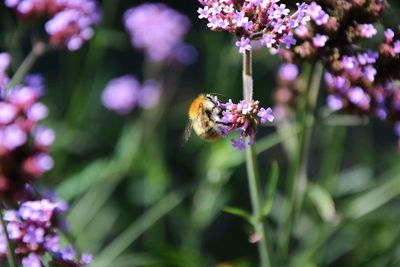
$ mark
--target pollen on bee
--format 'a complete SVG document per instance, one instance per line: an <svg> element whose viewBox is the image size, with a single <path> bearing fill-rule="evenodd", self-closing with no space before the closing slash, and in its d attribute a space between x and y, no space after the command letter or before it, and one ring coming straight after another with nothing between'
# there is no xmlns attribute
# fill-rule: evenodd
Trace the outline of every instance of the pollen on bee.
<svg viewBox="0 0 400 267"><path fill-rule="evenodd" d="M193 119L197 117L200 111L200 109L199 111L201 105L204 100L204 95L201 95L194 99L190 106L188 113L190 119Z"/></svg>

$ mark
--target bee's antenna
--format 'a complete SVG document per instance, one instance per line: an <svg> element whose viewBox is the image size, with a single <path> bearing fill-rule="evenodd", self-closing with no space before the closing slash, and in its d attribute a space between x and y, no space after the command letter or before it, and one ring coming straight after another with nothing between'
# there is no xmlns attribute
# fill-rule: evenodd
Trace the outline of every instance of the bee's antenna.
<svg viewBox="0 0 400 267"><path fill-rule="evenodd" d="M209 94L222 97L223 99L224 97L226 101L228 99L225 95L218 93L210 92L212 93L209 93Z"/></svg>

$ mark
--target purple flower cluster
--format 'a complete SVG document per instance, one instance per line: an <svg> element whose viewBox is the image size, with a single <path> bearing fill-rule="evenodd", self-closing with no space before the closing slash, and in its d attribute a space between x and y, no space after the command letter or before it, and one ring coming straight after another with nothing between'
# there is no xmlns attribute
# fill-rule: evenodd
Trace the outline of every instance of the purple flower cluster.
<svg viewBox="0 0 400 267"><path fill-rule="evenodd" d="M5 0L5 3L7 7L13 8L17 11L18 15L22 17L22 18L29 19L46 15L50 15L56 12L58 8L57 7L57 3L56 5L55 0Z"/></svg>
<svg viewBox="0 0 400 267"><path fill-rule="evenodd" d="M221 128L225 136L235 131L240 131L240 136L236 139L232 139L233 146L241 150L245 148L246 144L246 138L249 137L248 145L252 145L254 142L256 132L258 125L263 125L274 120L274 116L270 107L266 109L259 106L259 101L255 101L253 100L250 102L243 100L236 104L229 100L228 102L220 105L223 114L222 121L226 127Z"/></svg>
<svg viewBox="0 0 400 267"><path fill-rule="evenodd" d="M387 29L385 32L385 39L380 45L377 51L353 51L352 55L345 55L329 64L325 64L328 70L325 76L325 81L330 92L327 100L329 107L333 110L343 110L371 116L386 121L394 123L395 133L398 134L397 126L400 121L400 89L395 80L400 78L400 26L396 29Z"/></svg>
<svg viewBox="0 0 400 267"><path fill-rule="evenodd" d="M388 29L384 32L385 40L374 50L364 50L361 45L357 45L358 41L371 38L377 35L377 26L380 22L381 15L389 5L386 0L343 1L339 0L317 0L309 4L308 13L311 18L310 23L295 30L296 45L289 50L280 50L280 54L289 64L301 60L308 60L313 62L320 61L323 65L326 71L324 79L329 92L327 103L330 108L335 111L344 111L372 116L381 120L388 121L395 124L395 132L399 133L397 125L400 121L400 93L398 84L394 80L400 79L400 27L393 29ZM294 89L291 94L296 94Z"/></svg>
<svg viewBox="0 0 400 267"><path fill-rule="evenodd" d="M183 42L183 40L190 27L190 20L184 15L175 10L170 8L164 4L158 3L147 3L131 8L126 11L124 15L124 24L130 36L132 45L137 49L142 50L150 61L162 62L168 60L177 61L185 64L189 64L193 61L196 54L193 48Z"/></svg>
<svg viewBox="0 0 400 267"><path fill-rule="evenodd" d="M100 11L97 2L94 0L83 0L79 1L75 0L55 0L55 2L63 8L55 14L45 25L46 32L50 35L50 44L57 46L66 46L70 51L74 51L78 49L88 40L93 36L93 26L99 23L101 19Z"/></svg>
<svg viewBox="0 0 400 267"><path fill-rule="evenodd" d="M384 56L394 58L394 57L398 57L400 54L400 39L395 33L392 29L388 29L385 32L386 41L383 44L381 44L380 51ZM400 32L400 27L399 30Z"/></svg>
<svg viewBox="0 0 400 267"><path fill-rule="evenodd" d="M44 16L49 18L45 25L45 29L50 37L50 45L57 46L67 47L67 50L74 51L80 48L84 42L90 39L93 35L93 26L99 23L101 19L100 9L96 0L5 0L6 5L11 8L14 8L21 17L27 19Z"/></svg>
<svg viewBox="0 0 400 267"><path fill-rule="evenodd" d="M377 74L377 70L374 66L379 56L377 52L367 51L367 52L349 56L343 56L336 65L335 74L328 72L325 75L325 81L332 94L328 98L328 105L333 110L338 110L348 105L353 105L358 108L366 111L370 109L371 99L370 93L366 91L373 83Z"/></svg>
<svg viewBox="0 0 400 267"><path fill-rule="evenodd" d="M252 50L251 40L260 38L261 44L269 48L278 49L282 44L287 48L297 43L293 36L292 30L299 26L304 25L309 19L306 9L307 9L307 4L297 4L297 11L292 14L285 4L280 4L278 0L270 1L272 0L198 0L203 7L198 9L199 18L208 20L207 26L214 31L224 30L237 35L240 39L236 44L239 48L241 53Z"/></svg>
<svg viewBox="0 0 400 267"><path fill-rule="evenodd" d="M138 106L144 109L150 109L157 105L161 94L160 85L154 81L147 81L142 84L132 75L126 75L121 77L111 80L106 86L102 94L102 101L105 107L120 114L128 114L137 106Z"/></svg>
<svg viewBox="0 0 400 267"><path fill-rule="evenodd" d="M38 88L32 87L32 84L23 84L10 89L9 91L5 91L5 87L9 79L5 72L5 70L10 62L10 57L3 52L0 56L0 95L0 194L3 199L11 200L24 198L24 193L25 185L33 181L44 173L50 170L53 166L53 160L48 153L51 146L55 138L55 134L53 130L39 125L40 121L47 117L48 111L46 106L38 101L40 96Z"/></svg>
<svg viewBox="0 0 400 267"><path fill-rule="evenodd" d="M317 0L312 2L308 5L307 12L311 19L309 23L298 27L294 32L294 37L296 40L296 45L291 49L289 54L287 51L282 51L282 55L291 62L296 59L318 60L322 59L330 60L329 57L338 52L351 50L354 43L361 40L371 38L377 34L377 30L374 24L378 22L380 16L387 6L387 0L381 0L345 1L339 0Z"/></svg>
<svg viewBox="0 0 400 267"><path fill-rule="evenodd" d="M82 254L79 260L76 257L76 253L71 246L61 247L59 234L56 230L58 226L58 216L67 209L67 205L63 202L53 202L46 199L35 201L27 201L22 203L18 210L7 210L4 215L4 219L6 223L7 232L13 246L15 254L19 262L25 267L40 267L44 266L44 261L43 257L46 255L51 257L50 266L80 267L91 263L91 255L87 254ZM7 240L3 231L0 231L0 260L5 261L7 257Z"/></svg>

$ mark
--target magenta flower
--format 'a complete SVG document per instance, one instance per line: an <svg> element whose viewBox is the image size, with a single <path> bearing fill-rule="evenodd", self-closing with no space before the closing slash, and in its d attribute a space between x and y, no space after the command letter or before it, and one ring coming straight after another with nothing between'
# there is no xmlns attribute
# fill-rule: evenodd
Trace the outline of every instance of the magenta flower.
<svg viewBox="0 0 400 267"><path fill-rule="evenodd" d="M359 28L359 33L362 38L370 38L377 34L377 31L375 27L371 24L360 24L358 30Z"/></svg>
<svg viewBox="0 0 400 267"><path fill-rule="evenodd" d="M42 267L42 263L39 257L36 253L30 253L28 256L23 258L22 261L22 265L25 267Z"/></svg>
<svg viewBox="0 0 400 267"><path fill-rule="evenodd" d="M94 32L92 27L100 22L101 16L99 8L95 0L83 0L79 1L67 0L55 0L59 5L64 7L61 11L57 12L45 25L46 32L50 35L50 43L55 46L65 46L69 51L74 51L80 48L83 44L85 42L92 38Z"/></svg>
<svg viewBox="0 0 400 267"><path fill-rule="evenodd" d="M274 116L271 108L266 108L268 109L261 108L257 114L260 118L261 124L266 124L268 122L273 122L275 117Z"/></svg>
<svg viewBox="0 0 400 267"><path fill-rule="evenodd" d="M339 97L335 95L329 95L327 98L327 104L329 108L333 111L337 111L343 108L343 100Z"/></svg>
<svg viewBox="0 0 400 267"><path fill-rule="evenodd" d="M293 81L297 78L299 74L299 70L297 66L294 64L286 63L288 64L282 64L279 69L278 74L279 78L284 81Z"/></svg>
<svg viewBox="0 0 400 267"><path fill-rule="evenodd" d="M47 107L43 104L39 102L39 92L42 91L35 88L31 86L19 85L5 92L4 87L0 88L0 196L3 201L18 200L23 200L26 196L25 186L51 169L54 164L53 160L49 154L49 150L55 138L55 134L53 130L47 128L39 125L41 121L47 117L48 113ZM5 68L10 64L10 58L3 55L3 60L5 57L7 62L2 65L3 70L0 69L0 77L3 72L4 80L9 80L5 73Z"/></svg>
<svg viewBox="0 0 400 267"><path fill-rule="evenodd" d="M6 0L5 2L8 7L15 9L18 15L24 19L40 18L41 17L49 18L45 25L45 29L49 36L49 41L51 45L59 47L66 47L69 51L74 51L78 49L93 36L93 26L97 25L101 19L100 9L96 0Z"/></svg>
<svg viewBox="0 0 400 267"><path fill-rule="evenodd" d="M43 96L45 94L46 88L44 77L40 74L35 74L29 74L24 77L24 79L23 83L27 86L32 88L36 90L36 94L39 96Z"/></svg>
<svg viewBox="0 0 400 267"><path fill-rule="evenodd" d="M264 109L259 107L259 101L254 101L248 102L244 100L240 101L238 104L234 104L230 99L227 103L219 104L222 111L222 121L225 126L220 130L226 135L236 131L240 132L239 138L231 140L234 147L240 149L244 149L246 144L245 140L248 136L249 140L248 145L252 145L254 142L256 132L259 125L265 124L274 120L274 116L271 108Z"/></svg>
<svg viewBox="0 0 400 267"><path fill-rule="evenodd" d="M53 11L56 7L55 1L51 0L5 0L5 5L10 8L14 8L20 16L25 17L34 17L46 15Z"/></svg>
<svg viewBox="0 0 400 267"><path fill-rule="evenodd" d="M44 257L49 258L52 266L79 267L89 264L91 260L91 256L86 253L82 254L80 259L76 257L76 253L71 246L62 247L60 243L59 226L57 223L59 215L66 210L64 202L61 201L55 202L46 199L22 202L19 210L5 210L4 219L6 221L7 231L15 251L18 260L22 265L27 267L38 266L43 267ZM7 257L7 251L1 248L8 246L5 237L4 232L0 229L0 261L5 261Z"/></svg>
<svg viewBox="0 0 400 267"><path fill-rule="evenodd" d="M236 35L240 38L236 45L238 46L241 53L251 50L250 40L261 39L261 43L269 48L278 49L281 44L289 47L297 42L293 37L292 30L306 23L310 18L307 14L307 4L298 4L297 11L290 15L290 11L285 4L280 4L278 0L271 1L269 0L238 0L240 1L226 0L222 1L216 0L198 0L202 7L198 9L199 18L208 20L207 26L214 31L227 31Z"/></svg>
<svg viewBox="0 0 400 267"><path fill-rule="evenodd" d="M329 38L327 37L329 36L318 34L317 34L313 37L312 41L314 46L318 48L324 47Z"/></svg>
<svg viewBox="0 0 400 267"><path fill-rule="evenodd" d="M148 59L157 62L171 60L175 61L177 60L185 63L185 60L181 60L175 56L182 54L179 50L188 48L184 44L183 40L190 27L190 20L184 15L175 10L170 8L164 4L158 3L146 3L130 9L125 12L124 17L124 25L130 36L133 47L143 51Z"/></svg>
<svg viewBox="0 0 400 267"><path fill-rule="evenodd" d="M248 38L242 37L241 40L240 40L236 42L236 46L240 47L239 48L239 52L241 53L245 53L245 51L250 51L252 50L252 46L250 44L250 39Z"/></svg>
<svg viewBox="0 0 400 267"><path fill-rule="evenodd" d="M329 15L322 9L322 7L315 2L311 2L313 3L310 3L307 9L308 13L311 18L316 24L317 25L321 26L327 23L329 19Z"/></svg>
<svg viewBox="0 0 400 267"><path fill-rule="evenodd" d="M122 114L126 114L130 112L136 105L139 97L140 84L136 78L130 75L126 75L112 80L107 84L102 94L102 101L105 107L118 113Z"/></svg>
<svg viewBox="0 0 400 267"><path fill-rule="evenodd" d="M160 86L157 82L153 81L146 81L143 86L139 82L135 77L130 75L126 75L112 80L107 84L102 94L102 99L103 105L107 108L116 112L120 114L127 114L131 112L137 105L145 109L150 109L157 105L161 94Z"/></svg>

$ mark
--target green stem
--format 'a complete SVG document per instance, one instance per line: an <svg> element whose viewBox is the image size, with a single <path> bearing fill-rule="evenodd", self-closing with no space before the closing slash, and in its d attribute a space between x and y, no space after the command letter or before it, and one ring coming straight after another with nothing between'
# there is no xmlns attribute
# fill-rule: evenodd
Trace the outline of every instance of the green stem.
<svg viewBox="0 0 400 267"><path fill-rule="evenodd" d="M107 245L96 259L93 265L99 267L111 266L115 259L119 257L136 239L146 231L153 225L161 218L166 215L183 201L186 195L179 192L171 192L152 207L142 216L137 220L130 225L126 230L119 235Z"/></svg>
<svg viewBox="0 0 400 267"><path fill-rule="evenodd" d="M253 212L254 217L256 218L253 223L256 235L259 235L260 239L258 243L258 249L260 257L261 265L263 267L267 267L271 266L268 250L266 231L265 227L262 221L262 206L261 202L259 176L257 169L256 154L255 156L254 146L246 145L246 158L247 174L250 193L251 201Z"/></svg>
<svg viewBox="0 0 400 267"><path fill-rule="evenodd" d="M260 192L260 185L259 178L256 155L255 151L254 146L246 145L246 159L247 175L252 206L253 212L255 219L253 223L255 234L259 236L260 240L257 244L258 244L258 248L261 265L261 267L267 267L271 266L266 236L266 231L264 223L262 221L262 200ZM247 51L243 56L243 91L244 99L248 101L252 100L253 93L252 64L251 51Z"/></svg>
<svg viewBox="0 0 400 267"><path fill-rule="evenodd" d="M0 218L2 226L3 232L5 234L7 242L7 246L8 258L7 256L8 262L10 267L17 267L16 260L13 248L8 233L6 223L4 220L3 209L4 208L0 207Z"/></svg>
<svg viewBox="0 0 400 267"><path fill-rule="evenodd" d="M307 183L307 170L309 161L309 157L311 145L312 134L315 121L314 115L318 97L319 89L321 84L321 80L323 72L323 68L321 64L317 64L314 68L310 78L310 84L308 90L305 95L309 97L306 98L304 117L302 121L302 124L304 131L302 140L300 140L299 153L299 161L300 165L297 177L297 185L293 188L297 195L295 198L296 203L294 213L295 211L295 218L299 215L304 198L304 194L306 189ZM311 127L308 127L308 123L309 119L311 122Z"/></svg>
<svg viewBox="0 0 400 267"><path fill-rule="evenodd" d="M30 70L39 57L45 53L46 49L46 44L42 42L39 41L33 45L33 47L31 51L22 63L15 73L7 86L7 90L21 83L21 82L24 77Z"/></svg>
<svg viewBox="0 0 400 267"><path fill-rule="evenodd" d="M297 144L297 151L296 156L293 160L288 187L288 193L289 197L287 213L283 231L282 255L281 256L284 260L288 256L290 244L290 239L295 221L300 212L304 197L304 195L307 185L307 169L311 144L312 135L314 123L314 116L323 70L322 64L316 64L309 67L307 71L308 77L307 87L303 94L302 106L299 118L302 130L300 132Z"/></svg>

